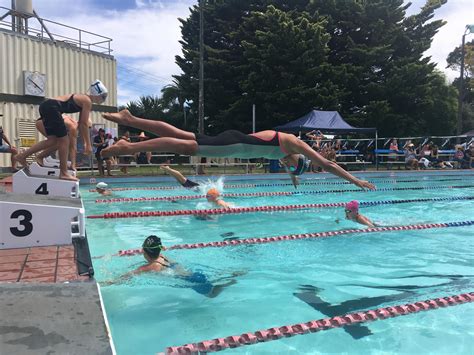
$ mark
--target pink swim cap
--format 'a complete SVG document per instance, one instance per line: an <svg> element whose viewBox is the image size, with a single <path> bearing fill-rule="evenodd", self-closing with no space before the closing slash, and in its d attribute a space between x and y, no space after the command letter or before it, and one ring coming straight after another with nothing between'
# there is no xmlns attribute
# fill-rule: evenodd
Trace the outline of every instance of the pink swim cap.
<svg viewBox="0 0 474 355"><path fill-rule="evenodd" d="M355 212L358 212L359 208L359 202L356 200L354 200L349 202L345 205L345 209Z"/></svg>

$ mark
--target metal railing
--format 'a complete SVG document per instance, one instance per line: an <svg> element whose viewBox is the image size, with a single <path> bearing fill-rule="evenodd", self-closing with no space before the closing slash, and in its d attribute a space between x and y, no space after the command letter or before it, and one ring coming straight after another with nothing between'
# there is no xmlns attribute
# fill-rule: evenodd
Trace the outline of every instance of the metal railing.
<svg viewBox="0 0 474 355"><path fill-rule="evenodd" d="M42 18L36 15L27 17L30 19L37 19L40 28L31 27L29 24L21 28L12 20L16 13L14 10L0 6L0 12L3 10L11 14L0 21L0 29L4 29L10 31L18 33L45 41L50 41L56 43L61 43L78 49L91 51L103 54L111 55L111 38L78 28Z"/></svg>

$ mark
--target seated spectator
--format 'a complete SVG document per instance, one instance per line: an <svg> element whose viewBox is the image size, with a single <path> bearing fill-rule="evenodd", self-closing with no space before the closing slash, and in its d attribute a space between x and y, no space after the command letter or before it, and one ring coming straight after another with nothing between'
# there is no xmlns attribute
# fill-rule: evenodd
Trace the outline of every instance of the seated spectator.
<svg viewBox="0 0 474 355"><path fill-rule="evenodd" d="M470 145L470 148L465 151L465 162L466 168L473 169L474 169L474 143Z"/></svg>
<svg viewBox="0 0 474 355"><path fill-rule="evenodd" d="M322 133L318 130L314 130L305 134L311 140L309 144L315 151L319 152L319 151L321 148L321 141L323 138L324 137Z"/></svg>
<svg viewBox="0 0 474 355"><path fill-rule="evenodd" d="M454 160L457 164L457 168L460 169L464 166L466 162L465 158L464 147L461 145L459 144L455 146L456 150L455 154L454 155Z"/></svg>
<svg viewBox="0 0 474 355"><path fill-rule="evenodd" d="M389 150L391 151L388 156L388 160L393 161L397 160L398 146L397 139L395 138L393 138L390 144Z"/></svg>
<svg viewBox="0 0 474 355"><path fill-rule="evenodd" d="M405 151L405 165L407 169L418 170L419 170L419 164L416 153L414 147L414 145L415 144L411 143L407 145L407 149Z"/></svg>
<svg viewBox="0 0 474 355"><path fill-rule="evenodd" d="M433 167L438 168L444 169L447 167L445 163L439 157L439 152L437 144L432 147L431 154L432 155L428 158L433 166Z"/></svg>
<svg viewBox="0 0 474 355"><path fill-rule="evenodd" d="M151 164L152 153L150 152L140 152L135 154L135 159L138 165L139 164ZM138 137L139 142L141 142L147 140L148 138L143 131L142 131Z"/></svg>
<svg viewBox="0 0 474 355"><path fill-rule="evenodd" d="M420 152L420 158L424 157L428 159L431 155L432 147L434 145L433 142L429 142L429 143L424 144Z"/></svg>
<svg viewBox="0 0 474 355"><path fill-rule="evenodd" d="M18 153L17 149L13 146L11 144L4 132L2 126L0 126L0 153L10 153L11 155L11 165L12 171L16 171L16 163L14 158L17 154Z"/></svg>

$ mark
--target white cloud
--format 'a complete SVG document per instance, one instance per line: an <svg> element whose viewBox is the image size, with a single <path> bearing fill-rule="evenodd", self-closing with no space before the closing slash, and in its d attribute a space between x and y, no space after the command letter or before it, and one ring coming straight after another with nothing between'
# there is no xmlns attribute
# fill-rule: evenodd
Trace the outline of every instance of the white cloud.
<svg viewBox="0 0 474 355"><path fill-rule="evenodd" d="M453 51L456 47L461 45L462 37L464 33L466 24L474 24L474 1L470 0L448 0L447 4L443 5L440 9L436 10L434 20L442 19L447 22L434 37L431 47L424 55L431 56L432 61L437 64L437 68L445 73L450 81L459 76L459 73L446 68L446 59L449 53ZM410 15L417 12L425 4L426 0L412 0L412 5L408 11ZM466 41L470 39L474 39L474 34L466 36Z"/></svg>
<svg viewBox="0 0 474 355"><path fill-rule="evenodd" d="M113 39L112 45L113 55L117 57L120 70L121 65L130 65L150 75L132 74L125 70L126 80L121 81L118 89L119 103L123 104L144 94L158 94L162 87L172 82L171 75L181 73L175 62L175 56L181 54L181 46L178 42L181 38L179 18L186 18L189 14L189 7L197 3L197 0L156 1L152 0L135 0L135 8L120 10L104 10L97 0L68 1L66 6L63 0L34 0L33 4L36 11L42 17L109 37ZM473 22L474 0L450 0L437 11L434 19L443 19L448 22L435 36L431 47L425 54L431 57L441 71L445 72L451 81L458 73L445 69L447 56L455 47L460 45L465 25ZM417 13L426 0L412 0L412 5L407 14ZM11 0L0 0L0 6L10 7ZM63 8L67 6L67 15Z"/></svg>

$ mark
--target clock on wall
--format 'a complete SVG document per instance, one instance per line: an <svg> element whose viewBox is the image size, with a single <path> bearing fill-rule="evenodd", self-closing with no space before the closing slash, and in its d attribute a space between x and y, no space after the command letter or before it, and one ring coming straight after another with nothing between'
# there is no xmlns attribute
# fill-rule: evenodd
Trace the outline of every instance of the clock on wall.
<svg viewBox="0 0 474 355"><path fill-rule="evenodd" d="M45 97L46 83L46 75L41 73L37 72L24 71L24 95L34 96L41 97Z"/></svg>

